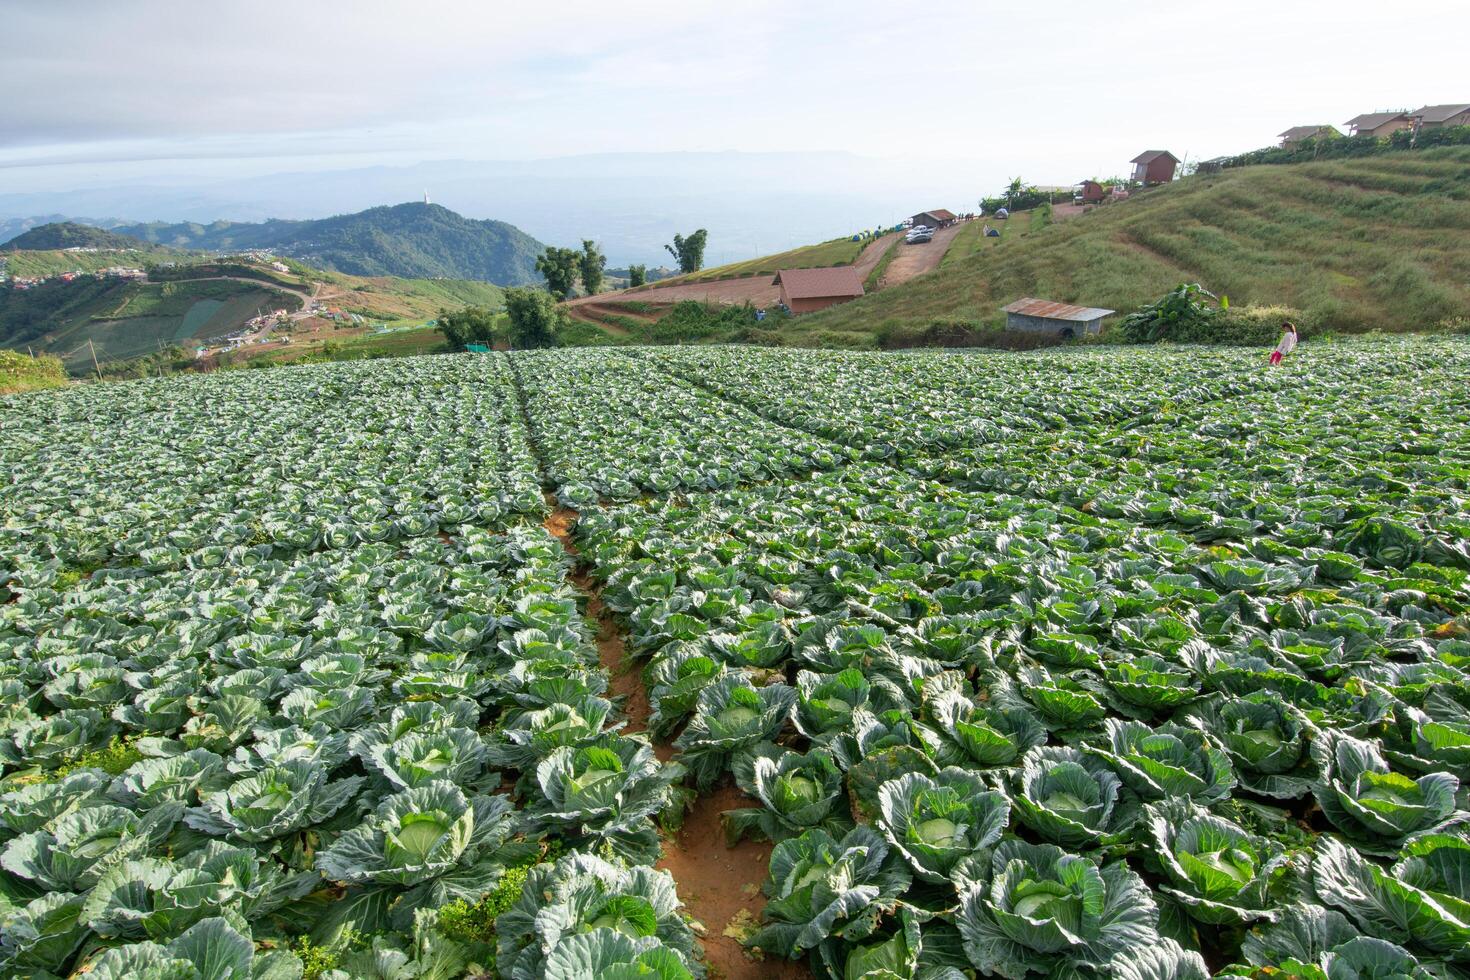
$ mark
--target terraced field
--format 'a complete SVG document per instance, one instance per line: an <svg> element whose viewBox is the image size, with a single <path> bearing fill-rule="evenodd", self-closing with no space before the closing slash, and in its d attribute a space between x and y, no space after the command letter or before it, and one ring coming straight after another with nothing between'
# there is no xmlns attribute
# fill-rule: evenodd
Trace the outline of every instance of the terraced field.
<svg viewBox="0 0 1470 980"><path fill-rule="evenodd" d="M30 977L800 977L937 980L971 977L1470 977L1470 463L1470 341L1428 338L1306 345L1276 371L1234 349L1067 349L1035 354L857 354L729 348L629 348L429 357L154 380L0 397L0 684L0 973Z"/></svg>

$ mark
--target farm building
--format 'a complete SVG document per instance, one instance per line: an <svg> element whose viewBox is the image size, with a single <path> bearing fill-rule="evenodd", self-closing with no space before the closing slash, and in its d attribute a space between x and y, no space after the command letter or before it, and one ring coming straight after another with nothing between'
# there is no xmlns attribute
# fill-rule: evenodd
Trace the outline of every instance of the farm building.
<svg viewBox="0 0 1470 980"><path fill-rule="evenodd" d="M1357 136L1370 135L1376 137L1386 137L1395 132L1413 128L1413 123L1408 110L1360 114L1345 123L1352 135Z"/></svg>
<svg viewBox="0 0 1470 980"><path fill-rule="evenodd" d="M864 296L863 284L856 271L848 265L839 267L783 270L776 275L773 285L780 286L780 301L794 313L811 312Z"/></svg>
<svg viewBox="0 0 1470 980"><path fill-rule="evenodd" d="M1149 150L1132 159L1134 167L1132 179L1145 184L1158 184L1173 181L1176 168L1180 161L1171 152L1164 150Z"/></svg>
<svg viewBox="0 0 1470 980"><path fill-rule="evenodd" d="M1292 127L1278 135L1283 149L1291 150L1296 148L1309 139L1315 140L1333 138L1341 135L1335 128L1329 125L1307 125Z"/></svg>
<svg viewBox="0 0 1470 980"><path fill-rule="evenodd" d="M1071 338L1083 334L1095 334L1100 332L1102 319L1116 312L1110 309L1082 307L1027 297L1002 308L1007 315L1006 329L1038 333L1045 333L1067 338Z"/></svg>
<svg viewBox="0 0 1470 980"><path fill-rule="evenodd" d="M913 216L911 220L914 226L924 225L934 229L948 226L957 220L957 215L946 209L936 209L931 211L922 212Z"/></svg>
<svg viewBox="0 0 1470 980"><path fill-rule="evenodd" d="M1101 183L1090 179L1079 182L1077 195L1083 203L1099 203L1106 199L1108 194L1107 190Z"/></svg>
<svg viewBox="0 0 1470 980"><path fill-rule="evenodd" d="M1424 129L1433 129L1458 126L1470 125L1470 104L1448 104L1422 107L1411 113L1413 127L1416 131Z"/></svg>

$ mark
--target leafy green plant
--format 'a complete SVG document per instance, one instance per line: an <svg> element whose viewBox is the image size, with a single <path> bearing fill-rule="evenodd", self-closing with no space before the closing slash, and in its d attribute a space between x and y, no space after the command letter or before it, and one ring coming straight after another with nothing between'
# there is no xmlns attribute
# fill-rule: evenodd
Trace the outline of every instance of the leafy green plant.
<svg viewBox="0 0 1470 980"><path fill-rule="evenodd" d="M787 958L796 958L807 952L871 936L885 912L891 912L912 879L901 856L873 829L859 825L838 839L821 829L813 829L777 845L771 856L769 876L763 888L769 899L764 912L766 922L748 941L749 946Z"/></svg>
<svg viewBox="0 0 1470 980"><path fill-rule="evenodd" d="M923 880L939 884L955 884L976 873L972 866L999 839L1009 820L1009 804L1004 795L989 788L977 774L947 766L932 777L914 772L884 784L879 788L880 829L896 851L904 856L914 873Z"/></svg>
<svg viewBox="0 0 1470 980"><path fill-rule="evenodd" d="M1119 953L1158 943L1158 912L1145 883L1118 860L1101 867L1052 845L1037 845L1007 840L994 849L982 876L963 887L957 921L971 965L983 972L1020 980L1029 974L1054 975L1065 966L1103 968Z"/></svg>
<svg viewBox="0 0 1470 980"><path fill-rule="evenodd" d="M1192 335L1204 331L1228 306L1228 300L1216 296L1197 283L1186 283L1177 287L1157 302L1145 306L1125 317L1118 325L1119 333L1130 342L1152 342L1179 337L1183 339L1195 339Z"/></svg>

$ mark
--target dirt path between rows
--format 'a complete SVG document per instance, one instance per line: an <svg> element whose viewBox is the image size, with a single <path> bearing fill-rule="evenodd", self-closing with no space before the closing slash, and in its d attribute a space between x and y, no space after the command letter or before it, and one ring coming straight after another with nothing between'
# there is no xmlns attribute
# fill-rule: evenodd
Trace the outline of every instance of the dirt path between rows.
<svg viewBox="0 0 1470 980"><path fill-rule="evenodd" d="M936 232L931 242L919 244L902 243L897 246L898 252L883 273L879 286L886 289L908 281L921 274L937 269L953 240L966 225L958 222Z"/></svg>
<svg viewBox="0 0 1470 980"><path fill-rule="evenodd" d="M805 963L752 959L739 940L759 921L766 901L760 889L766 877L772 845L743 841L734 848L726 847L720 814L726 810L760 805L731 784L697 797L679 832L664 841L664 855L655 867L671 873L687 913L705 928L701 938L712 980L811 980ZM579 560L568 580L587 597L584 619L595 625L600 664L608 671L613 695L621 700L628 735L646 731L651 708L638 664L629 653L621 626L601 601L601 585ZM552 511L542 524L575 560L580 556L572 535L579 512L562 506L549 491L544 497ZM651 739L656 756L665 763L676 756L672 743Z"/></svg>
<svg viewBox="0 0 1470 980"><path fill-rule="evenodd" d="M810 980L811 974L804 961L795 962L777 959L753 960L742 945L739 938L760 921L766 901L760 889L766 877L773 845L746 840L729 849L725 845L722 811L760 805L731 784L699 796L679 833L665 844L664 856L655 866L672 874L678 886L679 895L689 913L706 928L701 938L712 978L720 980Z"/></svg>

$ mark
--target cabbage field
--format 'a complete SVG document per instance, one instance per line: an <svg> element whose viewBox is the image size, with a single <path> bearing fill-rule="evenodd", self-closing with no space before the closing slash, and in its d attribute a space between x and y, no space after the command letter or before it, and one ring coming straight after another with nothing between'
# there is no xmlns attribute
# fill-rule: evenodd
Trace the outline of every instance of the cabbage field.
<svg viewBox="0 0 1470 980"><path fill-rule="evenodd" d="M0 976L107 980L377 980L789 976L858 980L1020 978L1470 978L1470 402L1470 342L1440 338L1307 344L1275 371L1249 351L1181 348L874 354L714 347L537 351L371 361L88 386L0 398ZM750 921L700 918L718 896L681 878L674 850L757 853ZM678 828L720 793L739 800L704 840Z"/></svg>

